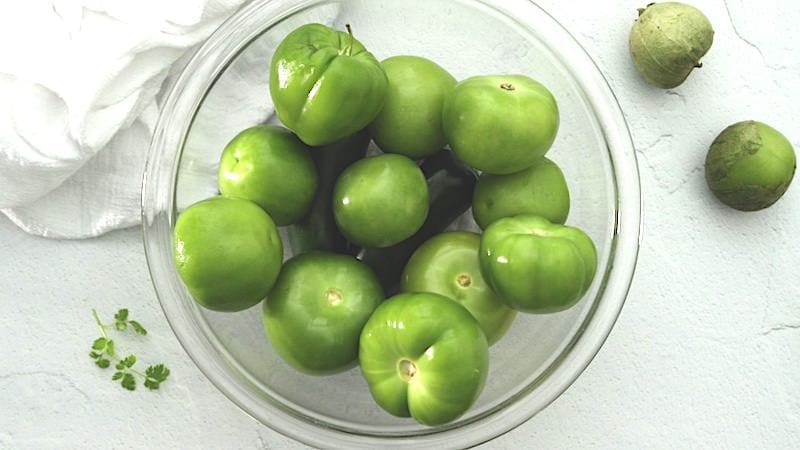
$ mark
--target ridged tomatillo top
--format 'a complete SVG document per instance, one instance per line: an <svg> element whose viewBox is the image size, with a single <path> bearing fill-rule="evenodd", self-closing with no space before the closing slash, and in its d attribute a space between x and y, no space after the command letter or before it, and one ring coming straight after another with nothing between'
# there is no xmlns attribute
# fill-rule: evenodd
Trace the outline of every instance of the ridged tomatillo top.
<svg viewBox="0 0 800 450"><path fill-rule="evenodd" d="M388 80L380 64L352 34L335 30L321 24L308 24L295 29L279 44L273 56L270 71L270 92L276 111L281 122L296 133L304 143L314 146L326 145L350 135L366 127L380 111L383 106Z"/></svg>
<svg viewBox="0 0 800 450"><path fill-rule="evenodd" d="M359 359L362 372L369 385L372 396L383 409L396 416L411 417L425 425L440 425L456 419L469 409L483 389L489 365L487 340L478 323L465 308L443 296L431 293L402 293L384 301L368 320L361 333Z"/></svg>
<svg viewBox="0 0 800 450"><path fill-rule="evenodd" d="M511 307L521 311L536 313L547 313L560 311L573 306L590 287L596 270L597 262L596 250L590 238L578 228L552 223L541 217L533 215L520 215L500 219L490 225L483 234L480 251L481 270L487 282Z"/></svg>

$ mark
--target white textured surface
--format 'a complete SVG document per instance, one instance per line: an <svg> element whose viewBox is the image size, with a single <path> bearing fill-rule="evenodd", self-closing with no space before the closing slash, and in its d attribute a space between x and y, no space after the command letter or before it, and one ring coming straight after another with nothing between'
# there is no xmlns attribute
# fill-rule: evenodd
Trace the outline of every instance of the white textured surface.
<svg viewBox="0 0 800 450"><path fill-rule="evenodd" d="M645 231L638 270L627 305L603 349L579 380L548 409L513 431L485 446L491 448L755 447L792 448L800 441L800 206L800 180L773 208L757 213L738 213L717 203L705 187L702 170L705 151L717 133L730 123L751 118L765 121L783 132L800 150L800 28L800 6L792 0L753 3L743 0L693 2L708 15L716 30L715 42L702 70L692 75L686 84L668 93L648 86L638 78L627 56L627 33L640 4L629 0L564 2L551 0L538 2L569 29L596 60L616 92L630 124L640 160L645 209ZM88 241L51 241L27 236L3 217L0 228L0 448L168 447L173 448L269 448L302 447L248 418L203 378L172 336L155 299L145 265L139 230L126 230ZM124 305L152 332L141 344L141 358L167 361L174 373L161 392L127 392L111 384L108 373L93 366L85 353L97 333L89 312L95 306L107 317Z"/></svg>

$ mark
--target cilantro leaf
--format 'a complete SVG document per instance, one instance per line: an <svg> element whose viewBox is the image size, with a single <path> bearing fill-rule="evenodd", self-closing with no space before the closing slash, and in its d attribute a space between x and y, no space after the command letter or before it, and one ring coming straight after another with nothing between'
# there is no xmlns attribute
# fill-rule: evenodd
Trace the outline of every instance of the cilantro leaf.
<svg viewBox="0 0 800 450"><path fill-rule="evenodd" d="M128 309L120 309L115 315L114 317L116 321L124 322L127 321L128 316L129 312Z"/></svg>
<svg viewBox="0 0 800 450"><path fill-rule="evenodd" d="M121 379L124 375L124 373L119 371L118 371L113 374L112 379L113 380L115 381Z"/></svg>
<svg viewBox="0 0 800 450"><path fill-rule="evenodd" d="M147 335L147 332L145 328L139 323L137 321L131 320L129 323L136 333L142 335Z"/></svg>
<svg viewBox="0 0 800 450"><path fill-rule="evenodd" d="M161 364L157 364L148 367L145 373L147 377L152 378L160 382L162 382L166 380L170 373L169 369L165 365Z"/></svg>
<svg viewBox="0 0 800 450"><path fill-rule="evenodd" d="M105 349L107 343L107 339L103 337L100 337L95 340L92 345L92 349L97 350L101 350Z"/></svg>
<svg viewBox="0 0 800 450"><path fill-rule="evenodd" d="M146 377L145 382L145 386L152 390L158 389L161 383L165 381L168 377L170 373L169 369L161 363L156 365L150 366L146 369L145 373Z"/></svg>
<svg viewBox="0 0 800 450"><path fill-rule="evenodd" d="M101 358L96 360L95 364L101 368L105 368L109 367L110 363L111 362L107 359L105 358Z"/></svg>
<svg viewBox="0 0 800 450"><path fill-rule="evenodd" d="M126 367L129 368L133 366L136 363L137 359L135 355L129 355L120 362L122 364Z"/></svg>
<svg viewBox="0 0 800 450"><path fill-rule="evenodd" d="M131 373L125 373L122 378L121 383L122 387L126 389L131 391L135 390L136 386L136 381L134 377Z"/></svg>
<svg viewBox="0 0 800 450"><path fill-rule="evenodd" d="M106 345L105 351L108 356L114 356L115 354L115 345L113 340L107 340Z"/></svg>
<svg viewBox="0 0 800 450"><path fill-rule="evenodd" d="M121 309L114 315L115 321L115 328L119 331L126 331L128 323L127 325L128 309Z"/></svg>

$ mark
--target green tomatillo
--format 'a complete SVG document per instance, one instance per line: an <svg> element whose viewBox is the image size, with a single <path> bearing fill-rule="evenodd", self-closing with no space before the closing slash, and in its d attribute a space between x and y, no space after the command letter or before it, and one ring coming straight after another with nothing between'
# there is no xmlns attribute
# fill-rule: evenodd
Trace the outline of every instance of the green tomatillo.
<svg viewBox="0 0 800 450"><path fill-rule="evenodd" d="M432 426L447 423L463 415L475 401L483 388L488 370L488 347L486 338L478 323L466 309L455 302L434 293L402 293L388 299L377 308L361 332L359 358L362 372L377 403L390 414L401 417L412 417L422 424Z"/></svg>
<svg viewBox="0 0 800 450"><path fill-rule="evenodd" d="M461 231L453 231L439 234L427 241L417 249L409 260L402 275L402 292L429 292L439 294L460 303L476 318L485 334L490 345L498 341L508 329L516 315L516 311L508 307L499 296L492 291L481 275L479 259L480 236L476 233Z"/></svg>
<svg viewBox="0 0 800 450"><path fill-rule="evenodd" d="M308 252L295 257L286 262L274 287L263 305L263 323L270 342L279 355L293 367L305 373L320 375L338 372L352 367L358 359L359 338L362 328L383 298L383 292L375 276L367 266L351 256L320 252Z"/></svg>
<svg viewBox="0 0 800 450"><path fill-rule="evenodd" d="M270 92L276 111L281 122L296 133L302 141L309 145L316 146L326 145L351 135L367 126L377 115L383 106L388 83L386 75L380 64L353 35L348 26L348 33L335 30L321 24L306 24L289 33L276 49L270 67Z"/></svg>
<svg viewBox="0 0 800 450"><path fill-rule="evenodd" d="M233 138L222 153L218 173L218 182L220 191L224 196L241 198L253 201L263 208L279 226L291 224L298 221L309 211L318 183L317 172L306 145L301 142L292 132L282 127L271 125L261 125L246 129Z"/></svg>
<svg viewBox="0 0 800 450"><path fill-rule="evenodd" d="M413 235L424 223L429 211L429 192L425 177L420 168L411 160L405 156L394 154L384 154L363 159L348 167L340 176L335 186L333 194L333 205L335 221L342 232L351 242L363 247L386 247L396 244Z"/></svg>
<svg viewBox="0 0 800 450"><path fill-rule="evenodd" d="M559 114L556 100L548 89L540 83L524 75L474 76L459 83L445 101L443 109L443 128L446 138L456 155L463 161L474 168L490 174L506 174L524 170L532 165L549 150L555 139L559 125Z"/></svg>
<svg viewBox="0 0 800 450"><path fill-rule="evenodd" d="M714 31L707 17L698 9L690 5L678 2L650 3L646 8L639 9L639 16L632 28L629 37L629 44L631 56L636 68L645 80L658 87L667 89L676 87L684 82L694 68L702 67L700 60L708 51L713 43Z"/></svg>
<svg viewBox="0 0 800 450"><path fill-rule="evenodd" d="M714 140L707 154L705 165L705 175L708 186L719 200L730 207L743 211L755 211L769 207L781 198L788 188L793 178L796 168L796 156L791 144L781 133L768 125L755 121L744 121L729 126Z"/></svg>
<svg viewBox="0 0 800 450"><path fill-rule="evenodd" d="M381 62L389 81L384 107L369 128L375 142L384 152L402 154L416 160L426 157L440 150L447 144L442 128L442 109L444 100L456 85L456 79L440 66L425 58L414 56L395 56Z"/></svg>
<svg viewBox="0 0 800 450"><path fill-rule="evenodd" d="M533 215L521 215L497 220L486 229L482 237L480 251L480 262L483 276L494 291L500 295L509 306L520 311L532 313L547 313L561 311L574 305L588 289L592 282L596 270L597 258L593 242L584 232L576 228L552 223L541 217Z"/></svg>
<svg viewBox="0 0 800 450"><path fill-rule="evenodd" d="M353 135L331 144L313 149L311 155L317 170L319 182L316 193L309 209L309 213L301 220L286 229L287 239L294 255L314 250L322 250L338 253L357 254L360 248L349 243L336 226L333 211L332 199L334 186L339 176L348 166L361 159L366 155L371 138L365 129Z"/></svg>
<svg viewBox="0 0 800 450"><path fill-rule="evenodd" d="M429 213L420 229L410 237L394 245L381 248L365 248L357 255L361 260L371 267L380 280L386 295L390 296L400 292L402 273L409 259L418 247L437 234L441 233L470 208L473 190L477 181L477 175L448 150L442 150L424 160L420 167L427 179L430 201Z"/></svg>
<svg viewBox="0 0 800 450"><path fill-rule="evenodd" d="M560 168L552 161L543 157L527 169L512 174L502 175L481 174L474 193L472 212L477 224L483 229L497 219L522 214L533 214L541 216L552 222L562 224L566 221L570 206L570 196L565 178Z"/></svg>
<svg viewBox="0 0 800 450"><path fill-rule="evenodd" d="M178 273L193 297L200 305L211 310L231 312L250 308L262 300L271 289L280 271L283 253L283 246L274 223L268 214L255 203L242 199L215 197L191 205L179 215L174 229L173 254Z"/></svg>

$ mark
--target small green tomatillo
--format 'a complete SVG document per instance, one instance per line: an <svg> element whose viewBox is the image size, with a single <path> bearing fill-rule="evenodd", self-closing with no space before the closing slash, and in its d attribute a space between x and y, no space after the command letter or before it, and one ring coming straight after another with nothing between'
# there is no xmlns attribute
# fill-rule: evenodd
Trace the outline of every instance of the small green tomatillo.
<svg viewBox="0 0 800 450"><path fill-rule="evenodd" d="M705 176L708 186L719 200L730 207L743 211L755 211L769 207L781 198L788 188L796 170L796 156L791 144L781 133L768 125L755 121L744 121L729 126L714 140L707 154L705 165Z"/></svg>

